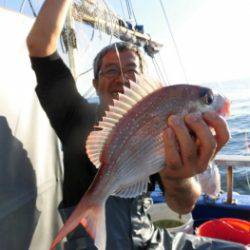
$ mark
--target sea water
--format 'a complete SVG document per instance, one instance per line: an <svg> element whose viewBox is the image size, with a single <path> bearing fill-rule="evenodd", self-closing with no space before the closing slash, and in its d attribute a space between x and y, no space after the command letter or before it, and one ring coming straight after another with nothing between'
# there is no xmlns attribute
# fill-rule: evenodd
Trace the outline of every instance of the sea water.
<svg viewBox="0 0 250 250"><path fill-rule="evenodd" d="M219 93L224 95L230 99L231 103L231 115L227 119L227 120L231 135L231 138L227 144L220 152L220 154L231 155L250 155L250 79L245 80L237 80L224 82L205 84ZM239 168L234 168L234 191L239 192L242 194L250 194L250 167L241 167ZM220 168L221 175L222 187L225 191L226 187L226 168Z"/></svg>

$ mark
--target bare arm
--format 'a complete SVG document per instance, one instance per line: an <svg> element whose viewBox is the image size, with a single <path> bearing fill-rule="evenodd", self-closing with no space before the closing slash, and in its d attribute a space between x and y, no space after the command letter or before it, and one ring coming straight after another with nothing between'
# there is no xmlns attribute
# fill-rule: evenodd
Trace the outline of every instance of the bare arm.
<svg viewBox="0 0 250 250"><path fill-rule="evenodd" d="M43 5L35 22L27 38L27 44L30 56L39 57L44 57L50 55L56 51L58 39L59 39L64 23L66 18L67 12L72 1L73 0L46 0Z"/></svg>
<svg viewBox="0 0 250 250"><path fill-rule="evenodd" d="M168 127L164 134L165 151L166 161L166 166L160 173L161 178L166 194L166 201L173 210L181 214L190 212L193 208L201 192L200 184L195 181L194 176L205 171L207 168L210 161L214 156L228 140L230 135L225 120L213 112L208 112L202 115L194 114L188 115L183 118L176 116L171 116L168 120ZM196 137L196 141L190 136L189 129L195 133ZM213 135L209 127L215 128L215 135Z"/></svg>
<svg viewBox="0 0 250 250"><path fill-rule="evenodd" d="M166 191L165 193L166 195L165 199L169 207L174 211L175 211L180 214L185 214L191 212L194 207L197 200L201 194L201 188L199 183L193 178L191 178L176 180L167 179L167 177L164 178L163 175L161 175L164 179L163 184Z"/></svg>

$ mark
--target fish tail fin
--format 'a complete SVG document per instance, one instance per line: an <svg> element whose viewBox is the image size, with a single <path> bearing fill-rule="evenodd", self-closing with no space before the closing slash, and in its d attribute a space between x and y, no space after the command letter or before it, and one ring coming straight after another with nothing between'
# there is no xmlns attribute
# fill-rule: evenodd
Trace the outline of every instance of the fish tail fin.
<svg viewBox="0 0 250 250"><path fill-rule="evenodd" d="M105 211L105 206L103 205L96 206L95 207L88 211L87 210L83 219L82 217L81 223L89 235L94 239L95 243L95 246L99 249L97 250L102 250L106 249L106 230Z"/></svg>
<svg viewBox="0 0 250 250"><path fill-rule="evenodd" d="M105 249L106 245L106 236L105 213L105 208L104 204L97 203L93 204L94 203L89 203L87 199L82 199L76 208L66 222L59 232L51 245L50 250L53 250L57 244L61 242L64 237L65 237L72 231L80 224L83 226L88 233L95 241L96 246L100 249Z"/></svg>

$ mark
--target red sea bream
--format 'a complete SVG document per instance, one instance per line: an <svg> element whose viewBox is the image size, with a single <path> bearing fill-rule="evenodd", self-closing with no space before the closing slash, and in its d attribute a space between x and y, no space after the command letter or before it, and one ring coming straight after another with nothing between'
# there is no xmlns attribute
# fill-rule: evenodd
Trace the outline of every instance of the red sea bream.
<svg viewBox="0 0 250 250"><path fill-rule="evenodd" d="M105 202L110 195L114 195L122 197L135 197L147 191L147 185L149 180L149 176L161 170L165 164L163 140L162 136L163 132L166 127L166 122L169 115L174 114L184 115L191 112L215 111L224 116L229 111L229 102L222 96L213 94L210 89L203 87L191 85L174 85L166 87L155 84L151 84L145 80L142 80L138 83L130 83L130 89L125 88L124 94L119 94L119 100L115 100L113 105L99 123L97 129L90 134L87 140L86 147L87 152L90 159L99 170L94 180L88 190L82 198L77 207L58 234L51 247L52 250L71 230L72 232L80 223L94 239L98 249L105 249L106 241L105 218Z"/></svg>

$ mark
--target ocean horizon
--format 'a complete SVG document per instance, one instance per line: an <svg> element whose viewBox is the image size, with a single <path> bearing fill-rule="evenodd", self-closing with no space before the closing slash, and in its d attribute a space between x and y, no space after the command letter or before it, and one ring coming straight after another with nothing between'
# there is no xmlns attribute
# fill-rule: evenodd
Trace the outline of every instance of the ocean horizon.
<svg viewBox="0 0 250 250"><path fill-rule="evenodd" d="M244 79L242 80L235 80L212 83L206 83L205 85L211 87L215 91L227 97L231 102L231 115L226 119L228 124L231 135L229 142L224 146L218 154L229 155L237 155L250 156L250 79ZM233 169L234 177L234 191L243 194L250 194L250 167L236 167ZM226 191L226 168L220 168L221 177L222 189Z"/></svg>

